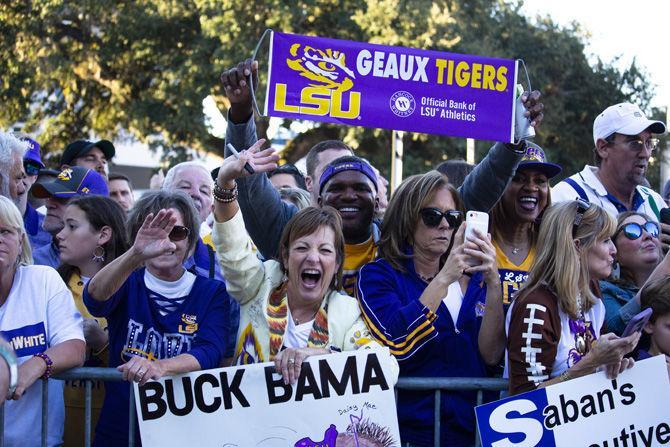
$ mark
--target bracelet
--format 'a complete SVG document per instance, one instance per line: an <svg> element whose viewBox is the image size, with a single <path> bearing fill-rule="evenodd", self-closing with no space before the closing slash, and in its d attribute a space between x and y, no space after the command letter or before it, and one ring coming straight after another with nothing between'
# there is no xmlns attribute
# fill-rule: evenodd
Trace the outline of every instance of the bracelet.
<svg viewBox="0 0 670 447"><path fill-rule="evenodd" d="M17 387L18 381L18 368L17 359L15 354L13 350L3 344L4 345L0 345L0 356L6 361L10 375L8 392L7 395L7 399L11 399Z"/></svg>
<svg viewBox="0 0 670 447"><path fill-rule="evenodd" d="M236 184L234 188L228 189L222 188L216 183L213 190L213 197L215 201L222 203L230 203L237 200L238 194L238 189Z"/></svg>
<svg viewBox="0 0 670 447"><path fill-rule="evenodd" d="M46 354L42 352L43 353L38 353L34 355L34 357L38 357L42 359L45 363L46 365L46 369L43 375L42 374L42 379L49 379L51 376L53 372L53 363L49 356Z"/></svg>
<svg viewBox="0 0 670 447"><path fill-rule="evenodd" d="M565 371L561 373L559 377L561 382L563 382L571 380L573 378L567 369Z"/></svg>

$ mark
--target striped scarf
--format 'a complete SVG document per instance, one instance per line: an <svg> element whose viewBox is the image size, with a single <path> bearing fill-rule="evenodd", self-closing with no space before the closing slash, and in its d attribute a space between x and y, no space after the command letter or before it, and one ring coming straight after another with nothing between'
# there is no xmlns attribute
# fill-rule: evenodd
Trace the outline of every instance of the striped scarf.
<svg viewBox="0 0 670 447"><path fill-rule="evenodd" d="M269 298L266 315L269 327L270 337L270 361L274 361L274 358L281 349L286 328L288 311L287 288L288 282L285 281L272 291ZM324 302L315 317L313 325L308 338L308 347L322 348L326 347L329 339L327 313L327 305L324 298Z"/></svg>

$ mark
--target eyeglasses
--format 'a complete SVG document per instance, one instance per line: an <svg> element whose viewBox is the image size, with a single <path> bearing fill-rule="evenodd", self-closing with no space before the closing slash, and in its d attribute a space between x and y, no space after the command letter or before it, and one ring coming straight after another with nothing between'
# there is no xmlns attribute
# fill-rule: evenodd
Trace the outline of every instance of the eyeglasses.
<svg viewBox="0 0 670 447"><path fill-rule="evenodd" d="M169 235L169 239L172 241L180 241L185 239L189 236L190 232L189 228L185 227L186 226L175 225L171 231Z"/></svg>
<svg viewBox="0 0 670 447"><path fill-rule="evenodd" d="M579 198L574 201L577 203L577 210L573 221L572 236L574 238L577 230L583 219L584 214L590 206L590 202L589 201Z"/></svg>
<svg viewBox="0 0 670 447"><path fill-rule="evenodd" d="M26 175L31 176L38 175L40 170L40 166L32 163L24 163L24 168Z"/></svg>
<svg viewBox="0 0 670 447"><path fill-rule="evenodd" d="M639 139L624 141L620 143L628 146L629 150L638 153L645 148L651 152L655 151L658 148L659 140L655 138L650 138L646 140ZM615 143L614 134L610 140L608 137L607 141L612 144Z"/></svg>
<svg viewBox="0 0 670 447"><path fill-rule="evenodd" d="M429 227L434 228L439 226L443 217L449 226L455 229L462 223L463 215L461 211L455 210L448 210L443 213L439 209L433 208L424 208L419 211L424 224Z"/></svg>
<svg viewBox="0 0 670 447"><path fill-rule="evenodd" d="M628 223L619 228L614 234L613 239L615 239L622 231L626 238L631 240L635 240L641 237L644 229L647 233L654 238L658 238L660 230L659 231L659 226L656 222L648 221L642 225L634 222Z"/></svg>

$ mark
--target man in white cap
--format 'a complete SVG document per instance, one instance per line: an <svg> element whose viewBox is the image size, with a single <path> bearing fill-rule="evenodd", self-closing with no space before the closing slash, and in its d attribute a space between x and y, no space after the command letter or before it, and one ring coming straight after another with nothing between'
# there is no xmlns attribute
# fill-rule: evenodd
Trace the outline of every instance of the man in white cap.
<svg viewBox="0 0 670 447"><path fill-rule="evenodd" d="M658 222L660 209L666 207L665 202L660 194L644 186L649 159L658 144L654 134L665 134L666 125L660 121L649 120L636 104L621 103L609 107L595 118L593 129L595 166L586 165L582 171L562 181L552 188L551 193L552 203L580 198L599 205L615 217L620 213L627 211L643 212Z"/></svg>

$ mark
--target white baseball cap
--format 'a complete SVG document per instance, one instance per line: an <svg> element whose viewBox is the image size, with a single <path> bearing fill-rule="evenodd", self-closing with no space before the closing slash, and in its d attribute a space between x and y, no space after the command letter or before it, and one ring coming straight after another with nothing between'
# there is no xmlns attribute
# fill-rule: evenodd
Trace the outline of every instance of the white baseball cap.
<svg viewBox="0 0 670 447"><path fill-rule="evenodd" d="M605 139L616 132L625 135L636 135L648 128L654 134L663 134L667 131L664 122L649 120L637 105L629 103L621 103L609 107L595 118L593 128L593 132L594 144L599 139Z"/></svg>

